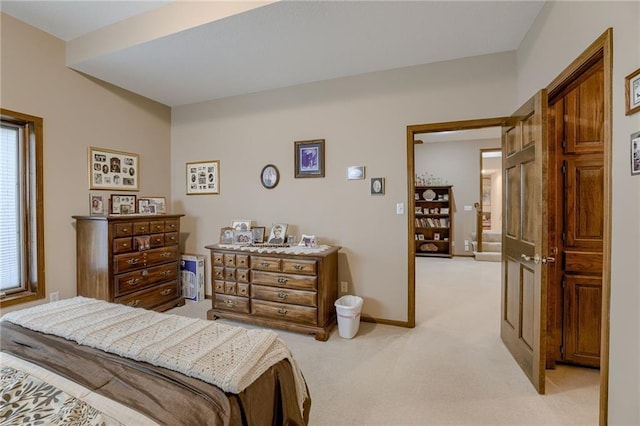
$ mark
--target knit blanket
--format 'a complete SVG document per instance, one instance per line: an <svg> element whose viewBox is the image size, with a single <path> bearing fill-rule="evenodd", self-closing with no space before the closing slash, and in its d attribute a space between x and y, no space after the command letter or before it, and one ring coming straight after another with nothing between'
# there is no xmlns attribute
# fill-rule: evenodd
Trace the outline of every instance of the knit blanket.
<svg viewBox="0 0 640 426"><path fill-rule="evenodd" d="M298 400L301 411L307 395L306 385L303 376L290 352L273 330L249 329L222 324L212 321L155 312L83 297L76 297L5 314L1 319L32 330L54 335L124 357L169 369L210 383L229 393L240 393L270 367L283 359L289 360L295 377Z"/></svg>

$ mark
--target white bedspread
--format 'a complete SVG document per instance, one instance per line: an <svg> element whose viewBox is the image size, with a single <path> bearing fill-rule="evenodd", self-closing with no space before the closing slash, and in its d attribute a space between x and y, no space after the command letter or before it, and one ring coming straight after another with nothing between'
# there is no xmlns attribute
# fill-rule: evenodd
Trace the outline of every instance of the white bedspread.
<svg viewBox="0 0 640 426"><path fill-rule="evenodd" d="M307 395L304 379L290 352L274 331L236 327L202 319L196 319L150 311L83 297L76 297L5 314L1 319L37 331L57 336L124 357L170 369L215 385L227 392L240 393L271 366L284 359L290 360L295 376L298 399L301 411Z"/></svg>

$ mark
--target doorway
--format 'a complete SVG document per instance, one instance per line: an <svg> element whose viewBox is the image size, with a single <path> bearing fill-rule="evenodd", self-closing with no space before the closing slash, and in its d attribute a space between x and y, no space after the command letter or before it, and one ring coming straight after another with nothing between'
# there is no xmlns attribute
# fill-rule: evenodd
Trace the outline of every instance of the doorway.
<svg viewBox="0 0 640 426"><path fill-rule="evenodd" d="M600 347L600 404L599 411L601 424L606 425L608 417L607 399L608 393L608 376L609 328L608 324L610 297L611 233L611 159L612 141L611 131L612 109L611 101L612 97L612 29L608 29L559 75L546 89L550 99L554 99L557 94L569 86L594 63L594 58L602 57L603 69L603 96L602 121L603 165L602 178L603 192L602 196L603 210L602 233L602 274L600 321L601 326ZM491 126L501 126L508 123L507 117L451 122L407 126L407 182L409 194L414 194L415 163L413 147L417 138L424 133L465 129L472 129ZM408 241L408 326L415 327L415 250L413 241ZM409 236L414 234L413 221L408 220ZM414 209L413 199L409 197L407 205ZM547 260L554 253L542 253ZM543 340L546 333L541 333ZM546 115L542 122L546 123Z"/></svg>

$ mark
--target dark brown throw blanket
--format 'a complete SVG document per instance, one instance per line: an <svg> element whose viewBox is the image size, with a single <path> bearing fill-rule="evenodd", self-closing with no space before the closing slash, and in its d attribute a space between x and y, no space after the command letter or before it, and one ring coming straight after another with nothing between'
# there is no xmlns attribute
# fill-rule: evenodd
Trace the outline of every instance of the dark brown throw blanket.
<svg viewBox="0 0 640 426"><path fill-rule="evenodd" d="M311 400L304 401L304 416L300 412L297 399L295 382L290 364L287 360L279 361L240 394L226 393L212 385L170 370L124 358L66 340L62 338L30 330L2 320L0 324L0 346L1 350L54 372L87 388L134 409L161 424L176 425L307 425Z"/></svg>

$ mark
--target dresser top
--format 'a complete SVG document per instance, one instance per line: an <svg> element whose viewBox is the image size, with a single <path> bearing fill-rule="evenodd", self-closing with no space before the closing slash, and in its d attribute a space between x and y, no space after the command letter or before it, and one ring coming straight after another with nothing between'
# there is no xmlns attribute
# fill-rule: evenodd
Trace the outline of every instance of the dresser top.
<svg viewBox="0 0 640 426"><path fill-rule="evenodd" d="M77 220L87 220L106 221L125 220L129 221L134 220L159 220L179 218L184 216L184 214L131 214L127 215L114 215L102 216L96 215L92 216L80 215L75 215L71 217Z"/></svg>
<svg viewBox="0 0 640 426"><path fill-rule="evenodd" d="M204 247L210 250L230 251L239 252L255 255L275 255L298 256L302 256L323 257L338 251L342 248L339 246L333 246L323 245L313 248L294 245L289 247L269 246L234 245L231 244L211 244Z"/></svg>

